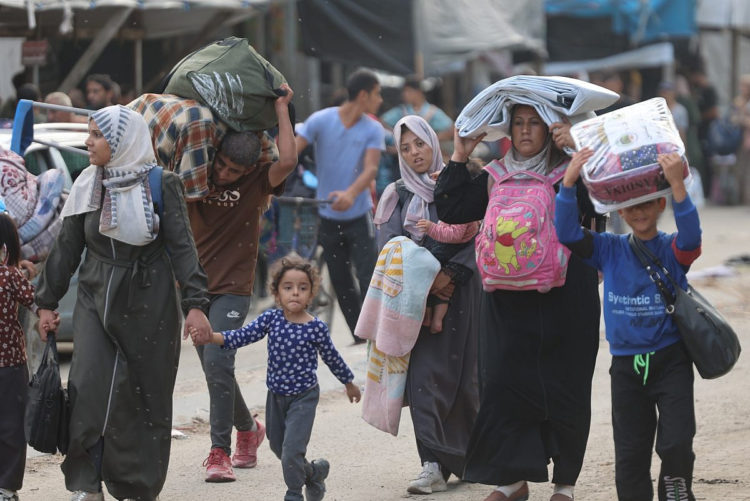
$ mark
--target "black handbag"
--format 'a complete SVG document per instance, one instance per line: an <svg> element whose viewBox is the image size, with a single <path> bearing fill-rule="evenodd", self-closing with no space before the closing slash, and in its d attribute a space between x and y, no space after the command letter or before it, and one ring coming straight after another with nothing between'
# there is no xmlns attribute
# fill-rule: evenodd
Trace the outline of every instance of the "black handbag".
<svg viewBox="0 0 750 501"><path fill-rule="evenodd" d="M729 372L738 360L741 349L737 335L727 321L709 301L688 284L687 290L683 290L655 255L647 248L643 242L631 234L629 238L629 244L647 271L651 280L656 284L665 302L666 313L672 316L678 328L684 343L701 377L705 379L717 378ZM671 292L662 279L661 273L671 282L675 292Z"/></svg>
<svg viewBox="0 0 750 501"><path fill-rule="evenodd" d="M40 365L29 384L29 397L25 415L25 433L28 444L38 451L53 454L58 450L63 454L67 453L68 437L68 418L69 406L67 392L63 389L59 369L59 361L54 333L48 333L47 341Z"/></svg>

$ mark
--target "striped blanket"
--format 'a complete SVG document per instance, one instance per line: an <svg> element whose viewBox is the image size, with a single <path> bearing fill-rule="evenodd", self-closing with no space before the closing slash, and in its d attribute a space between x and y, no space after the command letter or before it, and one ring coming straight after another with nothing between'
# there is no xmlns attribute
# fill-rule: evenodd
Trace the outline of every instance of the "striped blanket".
<svg viewBox="0 0 750 501"><path fill-rule="evenodd" d="M381 430L397 436L406 382L410 353L419 335L425 310L426 301L429 290L440 269L440 264L429 251L419 246L407 237L395 237L385 244L379 256L355 331L358 337L369 340L367 354L367 373L363 402L363 420Z"/></svg>

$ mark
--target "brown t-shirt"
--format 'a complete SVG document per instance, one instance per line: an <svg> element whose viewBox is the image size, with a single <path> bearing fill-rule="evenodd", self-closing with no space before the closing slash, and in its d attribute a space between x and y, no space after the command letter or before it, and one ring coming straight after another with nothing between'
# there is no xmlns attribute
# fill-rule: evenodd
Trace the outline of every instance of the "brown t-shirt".
<svg viewBox="0 0 750 501"><path fill-rule="evenodd" d="M224 187L218 194L213 193L201 201L188 203L188 213L200 261L208 277L208 289L210 294L228 294L251 295L257 258L260 219L266 208L269 194L280 194L283 190L284 182L275 188L271 187L268 178L269 162L258 162L254 171L242 177L237 183Z"/></svg>

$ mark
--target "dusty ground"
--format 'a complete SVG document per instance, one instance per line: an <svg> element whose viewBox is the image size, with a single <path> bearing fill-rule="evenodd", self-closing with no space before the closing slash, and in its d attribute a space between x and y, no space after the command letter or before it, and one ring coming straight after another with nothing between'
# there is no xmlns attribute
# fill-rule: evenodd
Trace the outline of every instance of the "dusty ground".
<svg viewBox="0 0 750 501"><path fill-rule="evenodd" d="M343 501L415 499L449 501L481 500L489 491L489 487L450 481L448 492L429 496L408 495L405 489L410 479L417 475L419 466L408 412L403 412L399 437L393 437L376 430L360 420L360 405L349 404L342 390L327 383L323 387L334 389L322 395L308 457L326 457L332 464L326 499ZM714 381L696 380L696 408L698 428L694 449L697 457L694 475L694 490L698 500L750 501L750 392L750 357L746 352L729 375ZM278 461L264 442L260 449L258 466L251 470L237 470L238 482L226 484L205 484L201 465L209 443L204 408L198 408L181 428L189 438L173 441L169 476L161 496L162 500L200 500L213 498L224 500L281 500L285 490ZM611 428L607 345L602 336L594 383L593 416L587 455L576 491L577 499L595 501L615 500L614 477L614 459ZM750 253L750 208L707 208L701 212L704 234L704 254L693 269L699 271L718 265L731 256ZM746 267L735 277L699 279L693 281L729 319L737 331L746 350L750 350L750 268ZM68 499L59 467L60 456L42 456L29 459L24 489L20 493L21 499L27 501ZM247 399L262 415L263 395L263 367L256 364L252 370L237 377L252 396ZM334 339L361 379L365 349L360 346L347 347L347 333L342 331L343 320L339 319ZM190 388L205 388L192 377L179 383L174 404L185 398ZM531 501L550 499L551 486L538 484L532 486ZM670 215L664 215L664 230L670 229ZM658 459L655 455L653 473L658 472ZM184 358L192 354L185 345ZM327 370L323 366L319 372L322 377Z"/></svg>

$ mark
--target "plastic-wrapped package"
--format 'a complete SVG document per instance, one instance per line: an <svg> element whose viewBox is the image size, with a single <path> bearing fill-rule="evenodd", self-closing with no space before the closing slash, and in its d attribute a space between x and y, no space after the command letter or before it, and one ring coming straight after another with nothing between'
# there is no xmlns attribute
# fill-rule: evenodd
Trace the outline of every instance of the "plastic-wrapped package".
<svg viewBox="0 0 750 501"><path fill-rule="evenodd" d="M685 148L664 98L655 98L577 123L570 131L577 148L589 147L594 153L582 168L582 178L596 210L602 214L670 194L670 188L656 159L659 154L678 152L683 160L686 183L690 181L690 172L685 154Z"/></svg>

